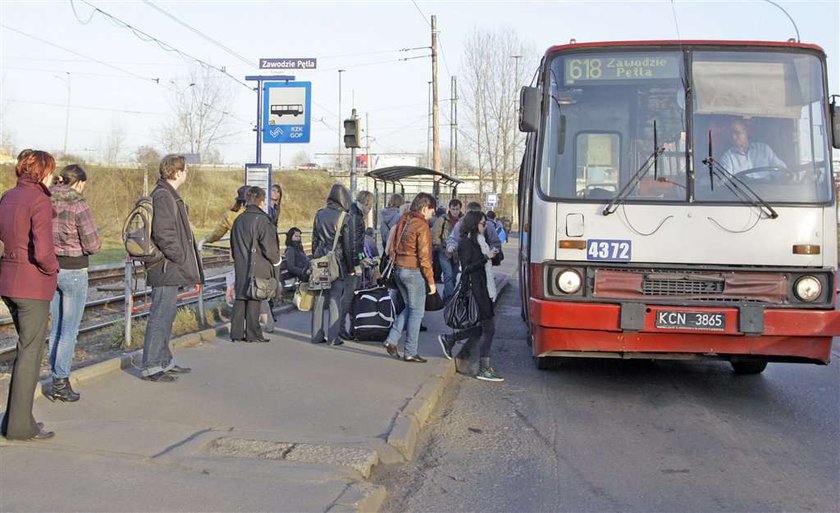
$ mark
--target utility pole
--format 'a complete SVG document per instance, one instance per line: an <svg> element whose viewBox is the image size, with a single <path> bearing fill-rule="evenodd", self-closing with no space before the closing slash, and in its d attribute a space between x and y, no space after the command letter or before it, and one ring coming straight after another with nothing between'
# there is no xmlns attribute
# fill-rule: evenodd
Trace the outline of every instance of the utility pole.
<svg viewBox="0 0 840 513"><path fill-rule="evenodd" d="M342 152L342 124L343 120L341 107L342 79L342 73L346 70L342 69L338 69L338 122L339 126L338 135L338 147L337 166L337 170L342 170L342 160L341 156Z"/></svg>
<svg viewBox="0 0 840 513"><path fill-rule="evenodd" d="M65 160L67 158L68 140L69 127L70 109L71 85L71 77L70 72L66 72L67 77L67 97L66 108L65 127L63 151Z"/></svg>
<svg viewBox="0 0 840 513"><path fill-rule="evenodd" d="M457 121L457 77L452 75L451 80L450 109L450 166L449 173L453 176L457 176L458 169L457 164L457 138L458 134Z"/></svg>
<svg viewBox="0 0 840 513"><path fill-rule="evenodd" d="M438 85L437 40L438 33L437 28L436 15L431 15L432 45L431 49L432 69L432 122L433 126L432 131L432 169L436 170L440 170L440 152L439 129Z"/></svg>
<svg viewBox="0 0 840 513"><path fill-rule="evenodd" d="M350 176L350 190L352 198L355 198L357 192L356 159L356 146L352 146L351 149ZM356 120L358 119L357 112L355 108L352 109L351 119ZM356 137L358 138L358 133ZM356 126L358 127L358 123Z"/></svg>
<svg viewBox="0 0 840 513"><path fill-rule="evenodd" d="M366 137L366 163L367 173L370 173L372 164L371 161L370 144L371 140L370 131L369 117L369 113L366 113L365 135Z"/></svg>

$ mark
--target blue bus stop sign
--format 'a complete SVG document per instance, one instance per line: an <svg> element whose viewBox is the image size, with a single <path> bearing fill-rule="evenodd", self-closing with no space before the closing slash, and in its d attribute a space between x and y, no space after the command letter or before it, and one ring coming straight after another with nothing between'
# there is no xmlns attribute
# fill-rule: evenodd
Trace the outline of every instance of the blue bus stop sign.
<svg viewBox="0 0 840 513"><path fill-rule="evenodd" d="M311 82L264 82L263 87L263 143L310 143Z"/></svg>

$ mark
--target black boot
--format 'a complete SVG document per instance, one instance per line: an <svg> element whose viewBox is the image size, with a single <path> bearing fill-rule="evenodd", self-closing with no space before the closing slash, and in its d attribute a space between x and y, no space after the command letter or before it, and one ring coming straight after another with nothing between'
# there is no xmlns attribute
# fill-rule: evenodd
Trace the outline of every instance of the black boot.
<svg viewBox="0 0 840 513"><path fill-rule="evenodd" d="M52 388L44 394L50 401L60 400L66 402L74 402L80 400L80 395L73 390L70 383L69 378L53 378Z"/></svg>

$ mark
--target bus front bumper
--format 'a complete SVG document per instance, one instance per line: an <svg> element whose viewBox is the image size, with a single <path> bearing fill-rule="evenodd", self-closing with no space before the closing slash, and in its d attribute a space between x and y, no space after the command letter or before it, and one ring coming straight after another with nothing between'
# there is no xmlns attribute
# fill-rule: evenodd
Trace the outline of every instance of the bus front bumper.
<svg viewBox="0 0 840 513"><path fill-rule="evenodd" d="M531 298L529 304L534 356L594 356L624 358L713 358L753 357L774 361L797 361L826 364L830 361L832 337L840 334L840 312L833 310L786 310L750 306L717 308L654 305L557 302ZM717 313L725 316L725 325L715 330L667 328L657 327L656 317L661 311Z"/></svg>

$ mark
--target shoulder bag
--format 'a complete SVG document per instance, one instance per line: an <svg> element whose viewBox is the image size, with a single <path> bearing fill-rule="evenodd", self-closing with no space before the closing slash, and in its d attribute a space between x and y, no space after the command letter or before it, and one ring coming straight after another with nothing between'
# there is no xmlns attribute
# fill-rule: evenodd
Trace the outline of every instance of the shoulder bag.
<svg viewBox="0 0 840 513"><path fill-rule="evenodd" d="M479 310L477 300L472 292L471 281L468 273L463 273L452 296L447 301L444 308L444 319L446 324L451 328L458 330L469 328L475 326L479 323Z"/></svg>
<svg viewBox="0 0 840 513"><path fill-rule="evenodd" d="M394 240L394 245L391 249L391 251L388 255L387 263L381 273L379 281L381 285L391 289L397 288L396 283L395 268L396 266L395 261L397 248L400 243L405 232L408 226L408 222L407 221L398 237Z"/></svg>
<svg viewBox="0 0 840 513"><path fill-rule="evenodd" d="M342 211L338 219L332 247L328 253L318 258L313 258L310 262L310 269L309 290L327 290L340 276L340 266L335 252L338 240L341 235L341 231L347 213Z"/></svg>
<svg viewBox="0 0 840 513"><path fill-rule="evenodd" d="M252 236L249 255L249 262L248 266L250 275L248 287L246 291L246 295L249 299L262 301L272 299L275 297L278 287L278 281L275 277L265 278L259 278L254 275L254 263L253 258L256 251L255 245L256 235L256 223L251 234Z"/></svg>

